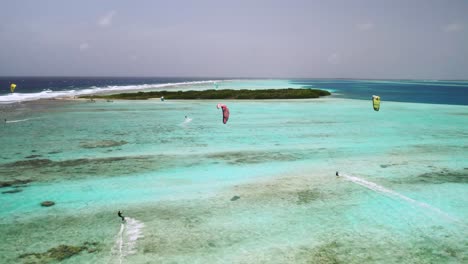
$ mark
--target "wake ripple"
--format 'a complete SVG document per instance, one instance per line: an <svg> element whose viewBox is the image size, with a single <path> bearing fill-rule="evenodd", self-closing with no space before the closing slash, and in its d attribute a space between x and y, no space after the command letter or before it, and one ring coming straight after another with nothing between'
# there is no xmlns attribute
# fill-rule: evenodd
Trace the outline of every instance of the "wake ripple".
<svg viewBox="0 0 468 264"><path fill-rule="evenodd" d="M187 118L184 120L185 121L179 124L181 126L185 126L189 124L193 119L191 118Z"/></svg>
<svg viewBox="0 0 468 264"><path fill-rule="evenodd" d="M20 120L7 120L6 123L13 123L24 122L32 119L22 119Z"/></svg>
<svg viewBox="0 0 468 264"><path fill-rule="evenodd" d="M386 188L382 186L355 176L344 174L339 175L343 177L350 181L374 191L391 197L395 197L403 200L409 203L417 206L434 212L452 221L460 222L460 220L446 213L441 210L426 203L415 200L397 192Z"/></svg>
<svg viewBox="0 0 468 264"><path fill-rule="evenodd" d="M126 256L136 253L136 243L138 239L143 237L143 231L144 223L132 218L125 217L125 221L126 222L122 223L113 248L112 249L112 263L115 263L116 257L120 264L121 264Z"/></svg>

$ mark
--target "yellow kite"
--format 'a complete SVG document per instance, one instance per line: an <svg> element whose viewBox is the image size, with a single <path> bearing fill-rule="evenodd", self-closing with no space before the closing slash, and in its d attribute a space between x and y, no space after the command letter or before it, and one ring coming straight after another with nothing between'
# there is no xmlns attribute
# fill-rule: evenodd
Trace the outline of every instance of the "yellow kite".
<svg viewBox="0 0 468 264"><path fill-rule="evenodd" d="M372 97L373 103L373 107L375 111L379 111L380 105L380 96L373 95Z"/></svg>
<svg viewBox="0 0 468 264"><path fill-rule="evenodd" d="M13 93L16 87L16 84L12 83L10 86L11 93Z"/></svg>

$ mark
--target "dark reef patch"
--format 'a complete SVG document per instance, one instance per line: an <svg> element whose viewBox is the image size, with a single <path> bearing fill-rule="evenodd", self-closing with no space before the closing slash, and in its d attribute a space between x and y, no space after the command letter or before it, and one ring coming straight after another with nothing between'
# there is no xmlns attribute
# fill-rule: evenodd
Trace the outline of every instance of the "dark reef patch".
<svg viewBox="0 0 468 264"><path fill-rule="evenodd" d="M315 200L320 199L321 195L320 191L316 189L311 189L313 190L304 190L297 192L297 201L296 203L300 205L301 204L307 204Z"/></svg>
<svg viewBox="0 0 468 264"><path fill-rule="evenodd" d="M241 198L239 197L241 196L236 196L238 195L234 196L229 200L231 201L235 201Z"/></svg>
<svg viewBox="0 0 468 264"><path fill-rule="evenodd" d="M24 190L17 188L15 188L15 189L7 191L3 191L2 194L10 194L22 192Z"/></svg>
<svg viewBox="0 0 468 264"><path fill-rule="evenodd" d="M30 155L25 157L26 159L30 159L35 158L42 157L42 155Z"/></svg>
<svg viewBox="0 0 468 264"><path fill-rule="evenodd" d="M161 155L153 156L123 156L95 158L83 158L63 160L56 161L51 159L28 159L16 161L8 163L0 164L0 175L5 175L3 182L0 182L0 187L8 187L14 184L15 179L29 179L33 181L41 181L39 182L69 179L77 179L91 177L97 175L104 177L128 175L148 171L153 171L168 168L177 165L179 156ZM183 160L186 166L195 164L199 164L199 157L194 156Z"/></svg>
<svg viewBox="0 0 468 264"><path fill-rule="evenodd" d="M20 185L24 185L29 183L33 181L28 179L24 180L14 179L15 180L7 181L0 181L0 188L6 187L10 187Z"/></svg>
<svg viewBox="0 0 468 264"><path fill-rule="evenodd" d="M368 241L350 241L345 238L344 241L334 241L326 243L313 247L301 247L298 253L295 257L297 263L323 263L328 264L351 263L465 263L467 259L464 255L464 245L460 245L455 247L447 245L438 240L429 239L429 241L412 241L416 243L409 244L395 245L384 242L373 240L372 242Z"/></svg>
<svg viewBox="0 0 468 264"><path fill-rule="evenodd" d="M23 160L17 161L10 163L5 164L2 166L9 167L37 167L46 166L54 162L49 159L29 159L27 160Z"/></svg>
<svg viewBox="0 0 468 264"><path fill-rule="evenodd" d="M18 258L22 259L28 263L47 263L55 261L61 261L67 259L84 251L91 253L98 251L98 242L86 242L80 246L62 245L55 247L50 249L45 252L39 253L27 253L19 255Z"/></svg>
<svg viewBox="0 0 468 264"><path fill-rule="evenodd" d="M76 174L96 174L97 171L101 174L112 171L111 165L121 165L122 169L121 170L117 169L119 173L138 170L138 169L142 162L148 161L149 157L138 156L136 157L115 157L91 159L85 158L59 161L55 161L48 159L30 159L17 161L0 165L0 173L6 175L17 176L30 175L33 177L40 177L40 174L52 175L55 173L64 175L76 176ZM7 187L16 184L23 184L29 181L13 180L12 181L0 182L0 187Z"/></svg>
<svg viewBox="0 0 468 264"><path fill-rule="evenodd" d="M105 140L101 140L103 141L84 142L80 143L80 147L85 148L104 148L120 146L127 144L128 142L121 140L123 141Z"/></svg>
<svg viewBox="0 0 468 264"><path fill-rule="evenodd" d="M442 171L424 173L414 177L403 179L401 179L397 182L402 183L409 183L416 184L420 183L425 184L431 184L454 183L462 183L464 184L468 183L468 172L463 171L440 170Z"/></svg>
<svg viewBox="0 0 468 264"><path fill-rule="evenodd" d="M96 176L105 177L124 176L144 172L162 170L174 167L194 167L202 165L204 163L224 163L237 166L273 162L284 162L308 159L315 156L323 155L323 152L316 149L308 149L306 150L248 151L222 152L207 154L158 155L122 156L91 158L83 158L60 160L55 160L51 158L25 159L7 163L0 164L0 174L6 176L8 180L24 178L42 182L47 181L84 178Z"/></svg>
<svg viewBox="0 0 468 264"><path fill-rule="evenodd" d="M45 207L49 207L55 205L55 202L51 201L43 201L42 203L41 201L41 206Z"/></svg>
<svg viewBox="0 0 468 264"><path fill-rule="evenodd" d="M213 159L225 160L228 164L236 165L249 164L254 164L272 161L293 161L301 159L301 155L297 155L296 153L274 152L265 152L248 151L244 152L227 152L211 154L207 155L208 158Z"/></svg>
<svg viewBox="0 0 468 264"><path fill-rule="evenodd" d="M340 244L335 241L329 243L323 244L316 247L310 249L304 248L297 257L300 259L305 259L307 264L308 263L332 264L346 263L346 261L339 259L339 252Z"/></svg>

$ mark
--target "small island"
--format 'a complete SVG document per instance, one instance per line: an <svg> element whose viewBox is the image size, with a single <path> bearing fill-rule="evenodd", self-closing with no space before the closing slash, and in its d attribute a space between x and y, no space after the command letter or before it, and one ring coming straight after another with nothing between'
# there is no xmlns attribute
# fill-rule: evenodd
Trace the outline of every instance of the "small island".
<svg viewBox="0 0 468 264"><path fill-rule="evenodd" d="M253 100L266 99L300 99L317 98L321 96L326 96L330 95L330 92L324 90L314 89L299 89L287 88L284 89L246 90L248 89L237 90L228 89L220 90L213 90L215 89L198 91L191 90L187 91L155 91L147 92L125 93L106 95L94 95L82 96L79 98L96 99L112 99L135 100L145 100L153 98L159 98L163 97L166 99L184 99L188 100L199 99L249 99Z"/></svg>

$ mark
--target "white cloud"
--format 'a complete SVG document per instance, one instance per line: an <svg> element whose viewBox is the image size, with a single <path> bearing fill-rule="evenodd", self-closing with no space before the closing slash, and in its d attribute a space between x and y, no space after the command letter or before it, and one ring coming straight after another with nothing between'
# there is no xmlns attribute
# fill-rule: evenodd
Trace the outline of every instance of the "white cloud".
<svg viewBox="0 0 468 264"><path fill-rule="evenodd" d="M111 25L113 19L116 14L116 12L117 11L113 10L111 11L102 17L98 20L98 25L102 27L106 27Z"/></svg>
<svg viewBox="0 0 468 264"><path fill-rule="evenodd" d="M89 48L89 44L85 42L83 43L81 43L79 47L80 51L83 51Z"/></svg>
<svg viewBox="0 0 468 264"><path fill-rule="evenodd" d="M356 27L359 31L366 31L373 30L375 27L376 26L372 23L360 23L362 24L357 24Z"/></svg>
<svg viewBox="0 0 468 264"><path fill-rule="evenodd" d="M341 56L338 53L334 53L330 55L327 60L329 62L327 63L334 64L340 64L341 60Z"/></svg>
<svg viewBox="0 0 468 264"><path fill-rule="evenodd" d="M452 24L448 24L442 27L443 31L448 32L455 32L462 31L463 29L463 25L458 23L450 23Z"/></svg>

